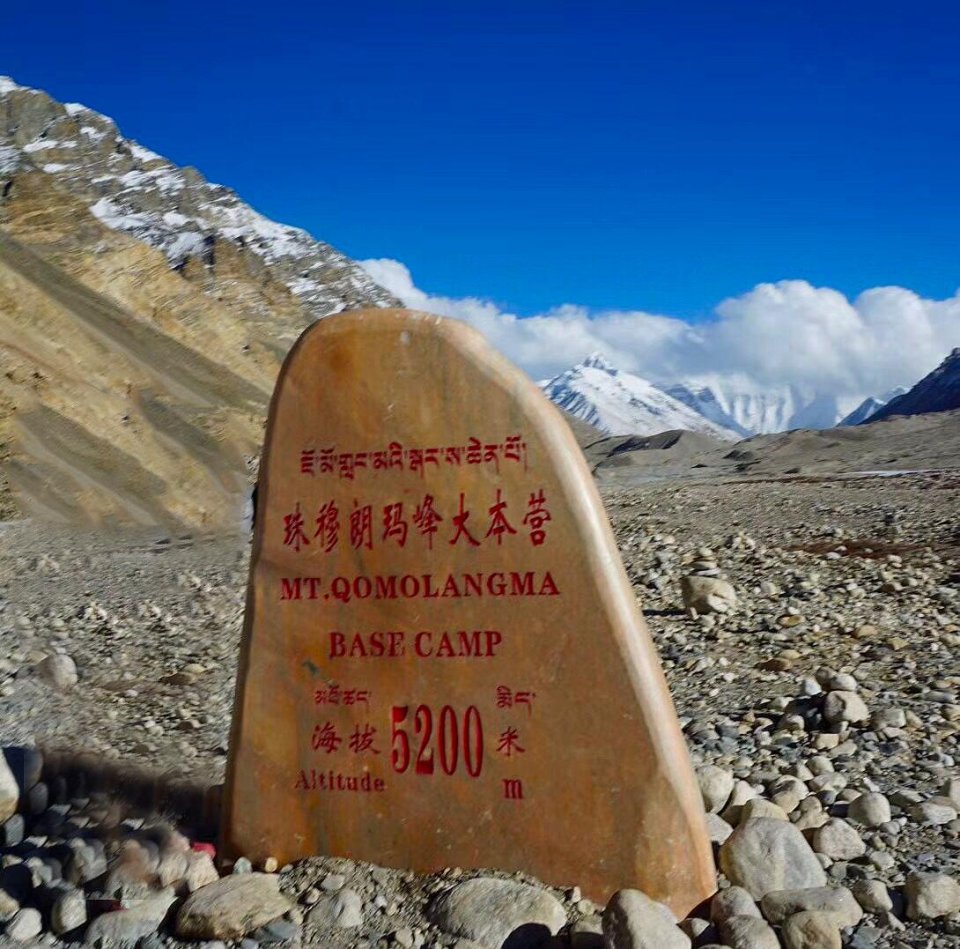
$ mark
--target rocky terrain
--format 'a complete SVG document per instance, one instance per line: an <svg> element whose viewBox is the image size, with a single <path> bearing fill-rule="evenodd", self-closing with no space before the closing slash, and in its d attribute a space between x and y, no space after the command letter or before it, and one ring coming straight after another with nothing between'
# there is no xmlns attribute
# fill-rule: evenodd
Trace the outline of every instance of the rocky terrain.
<svg viewBox="0 0 960 949"><path fill-rule="evenodd" d="M556 932L562 945L610 947L720 945L731 947L944 947L960 943L960 661L960 471L882 478L705 478L602 488L624 560L659 649L699 776L718 857L720 895L679 927L640 894L623 892L604 908L584 900L571 879L559 890L519 876L455 868L429 877L322 857L281 868L238 865L220 881L211 858L217 796L207 790L222 778L248 558L247 535L181 536L141 530L120 533L60 531L25 521L4 524L0 549L0 719L6 746L43 746L46 764L9 752L28 793L7 792L0 864L0 910L8 939L37 944L130 937L150 947L207 942L357 946L531 945Z"/></svg>
<svg viewBox="0 0 960 949"><path fill-rule="evenodd" d="M0 517L29 512L75 524L164 524L169 529L217 529L236 522L252 483L266 408L284 354L312 320L346 308L395 304L355 263L302 231L266 220L226 188L208 183L195 169L180 168L122 136L110 119L82 106L58 103L43 93L0 78L0 465Z"/></svg>
<svg viewBox="0 0 960 949"><path fill-rule="evenodd" d="M725 439L801 417L793 396L724 395L699 384L672 396L642 381L615 379L633 413L657 428L700 428L609 438L579 419L571 422L603 492L626 568L659 649L697 773L719 869L718 894L682 922L629 886L597 906L570 880L539 881L486 868L450 868L429 876L321 856L286 867L219 862L215 840L250 550L241 515L257 465L263 417L283 354L311 320L351 307L394 303L353 262L303 232L267 221L229 191L123 137L107 117L0 79L0 745L0 941L9 945L280 946L604 949L836 949L960 946L960 418L955 402L957 354L866 425ZM623 399L610 400L612 367L586 365L592 389L565 404L596 422L616 413Z"/></svg>

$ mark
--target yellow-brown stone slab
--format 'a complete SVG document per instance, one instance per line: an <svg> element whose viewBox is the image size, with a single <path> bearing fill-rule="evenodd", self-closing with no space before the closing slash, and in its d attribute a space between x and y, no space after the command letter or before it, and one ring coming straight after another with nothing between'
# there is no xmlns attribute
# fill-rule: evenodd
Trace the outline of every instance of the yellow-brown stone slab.
<svg viewBox="0 0 960 949"><path fill-rule="evenodd" d="M638 887L683 915L715 890L715 876L700 798L657 655L638 609L590 473L567 425L533 383L462 323L410 311L364 310L321 320L304 333L285 362L275 391L267 431L223 812L223 848L228 855L287 860L323 853L427 872L450 865L527 871L555 885L579 884L588 896L604 902L618 887Z"/></svg>

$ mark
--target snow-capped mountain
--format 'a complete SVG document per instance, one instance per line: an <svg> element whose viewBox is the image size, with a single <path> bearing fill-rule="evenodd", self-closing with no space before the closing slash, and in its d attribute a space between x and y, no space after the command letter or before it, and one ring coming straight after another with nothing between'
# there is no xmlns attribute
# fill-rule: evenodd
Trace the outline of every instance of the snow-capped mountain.
<svg viewBox="0 0 960 949"><path fill-rule="evenodd" d="M895 415L912 415L950 410L960 408L960 347L954 349L938 367L922 379L907 392L892 400L878 410L871 420L877 420Z"/></svg>
<svg viewBox="0 0 960 949"><path fill-rule="evenodd" d="M634 434L649 435L669 430L682 429L709 434L725 440L737 440L741 433L710 420L641 377L615 368L596 352L579 364L540 384L546 394L552 401L571 414L612 435Z"/></svg>
<svg viewBox="0 0 960 949"><path fill-rule="evenodd" d="M870 419L889 402L908 391L906 386L898 386L881 395L868 397L837 424L841 426L850 426L859 424Z"/></svg>
<svg viewBox="0 0 960 949"><path fill-rule="evenodd" d="M744 437L801 428L828 428L837 424L850 410L856 399L841 399L831 395L802 390L790 385L763 387L741 376L702 376L659 385L667 394L720 425L737 432Z"/></svg>
<svg viewBox="0 0 960 949"><path fill-rule="evenodd" d="M7 77L0 77L0 165L30 166L52 176L73 195L83 198L92 213L109 228L122 231L162 251L174 269L191 264L209 270L241 269L246 274L269 273L269 278L284 287L314 318L354 306L398 305L394 297L374 282L358 264L301 229L272 222L242 201L231 188L207 182L195 168L178 166L121 134L111 119L78 103L59 104L44 92L18 85ZM239 255L240 267L232 260Z"/></svg>

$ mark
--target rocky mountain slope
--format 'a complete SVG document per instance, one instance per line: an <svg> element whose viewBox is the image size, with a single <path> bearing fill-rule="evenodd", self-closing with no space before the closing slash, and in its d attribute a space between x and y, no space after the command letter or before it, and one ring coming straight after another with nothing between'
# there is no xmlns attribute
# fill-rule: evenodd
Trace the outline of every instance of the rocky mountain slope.
<svg viewBox="0 0 960 949"><path fill-rule="evenodd" d="M739 433L716 423L640 377L615 368L596 352L581 363L540 384L546 395L568 413L612 435L650 435L669 430L682 429L712 435L721 439L736 440Z"/></svg>
<svg viewBox="0 0 960 949"><path fill-rule="evenodd" d="M261 439L262 421L282 356L311 320L348 308L395 303L355 263L301 231L268 222L225 188L208 183L193 169L181 169L121 136L112 121L82 106L58 104L44 93L0 81L0 518L11 517L18 507L74 521L158 523L210 530L238 522Z"/></svg>
<svg viewBox="0 0 960 949"><path fill-rule="evenodd" d="M902 415L914 415L926 413L939 412L960 408L960 347L954 349L939 367L922 379L906 393L890 401L874 415L872 419L879 419Z"/></svg>

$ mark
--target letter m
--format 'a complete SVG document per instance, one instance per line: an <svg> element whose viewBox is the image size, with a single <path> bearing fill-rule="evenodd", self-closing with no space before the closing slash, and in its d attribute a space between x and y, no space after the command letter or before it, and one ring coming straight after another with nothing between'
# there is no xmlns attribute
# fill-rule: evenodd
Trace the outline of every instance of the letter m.
<svg viewBox="0 0 960 949"><path fill-rule="evenodd" d="M301 599L301 578L297 577L292 579L285 577L281 579L281 600Z"/></svg>
<svg viewBox="0 0 960 949"><path fill-rule="evenodd" d="M505 798L513 800L519 800L523 799L522 781L518 779L503 779L503 789Z"/></svg>

